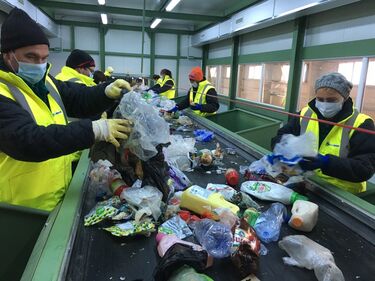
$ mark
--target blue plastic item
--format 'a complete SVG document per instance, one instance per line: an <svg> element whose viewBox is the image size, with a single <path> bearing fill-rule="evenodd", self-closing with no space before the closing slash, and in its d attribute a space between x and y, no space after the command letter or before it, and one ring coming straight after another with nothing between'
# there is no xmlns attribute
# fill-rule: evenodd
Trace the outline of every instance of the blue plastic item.
<svg viewBox="0 0 375 281"><path fill-rule="evenodd" d="M228 226L214 221L209 219L204 219L195 223L194 234L198 241L207 252L212 256L216 258L222 258L230 256L231 252L232 240L232 234Z"/></svg>
<svg viewBox="0 0 375 281"><path fill-rule="evenodd" d="M285 206L280 203L273 203L268 210L262 213L258 218L255 224L254 228L260 240L266 243L273 241L278 241L279 237L281 225L287 215L287 211Z"/></svg>
<svg viewBox="0 0 375 281"><path fill-rule="evenodd" d="M208 142L212 140L214 136L214 133L211 131L206 130L202 129L196 129L198 130L194 130L194 134L195 138L197 141Z"/></svg>

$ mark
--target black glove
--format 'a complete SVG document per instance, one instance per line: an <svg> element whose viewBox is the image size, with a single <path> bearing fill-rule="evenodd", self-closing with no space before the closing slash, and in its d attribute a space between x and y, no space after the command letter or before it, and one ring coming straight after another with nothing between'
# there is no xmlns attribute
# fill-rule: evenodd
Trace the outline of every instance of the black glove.
<svg viewBox="0 0 375 281"><path fill-rule="evenodd" d="M319 154L315 157L305 157L298 163L303 170L308 171L319 169L323 168L327 166L329 162L329 156L327 155L323 155Z"/></svg>

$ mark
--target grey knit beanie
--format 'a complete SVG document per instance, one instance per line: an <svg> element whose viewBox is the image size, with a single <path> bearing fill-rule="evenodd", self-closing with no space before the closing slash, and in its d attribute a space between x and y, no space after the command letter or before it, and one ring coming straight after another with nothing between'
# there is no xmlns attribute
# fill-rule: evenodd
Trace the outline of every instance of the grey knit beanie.
<svg viewBox="0 0 375 281"><path fill-rule="evenodd" d="M315 91L316 91L321 88L325 88L325 87L334 89L335 90L345 99L349 97L353 84L345 78L342 74L335 72L331 73L329 73L322 76L318 79L316 80L315 85Z"/></svg>

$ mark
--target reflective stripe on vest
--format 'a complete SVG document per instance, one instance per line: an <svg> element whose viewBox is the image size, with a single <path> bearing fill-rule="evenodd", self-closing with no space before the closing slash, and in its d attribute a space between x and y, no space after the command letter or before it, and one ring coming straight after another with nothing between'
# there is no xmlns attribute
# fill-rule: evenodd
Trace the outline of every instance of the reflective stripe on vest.
<svg viewBox="0 0 375 281"><path fill-rule="evenodd" d="M319 153L324 155L329 154L340 157L345 158L348 156L350 148L350 139L355 130L340 127L338 126L333 126L330 131L317 149ZM353 193L362 192L366 190L366 182L356 183L358 182L351 182L339 179L323 174L321 170L319 169L314 171L318 176L337 187ZM305 119L306 118L300 118L300 134L310 132L314 134L318 140L319 138L319 125L318 121ZM354 108L352 115L338 123L355 127L359 127L365 120L370 118L369 116L360 113ZM313 118L317 118L316 113L311 108L307 107L301 110L301 115ZM317 146L319 143L317 140Z"/></svg>
<svg viewBox="0 0 375 281"><path fill-rule="evenodd" d="M75 77L71 78L68 80L66 81L71 82L76 82L81 81L77 78L73 78Z"/></svg>
<svg viewBox="0 0 375 281"><path fill-rule="evenodd" d="M207 104L206 97L207 92L211 89L214 88L207 80L203 80L205 81L201 81L198 85L198 88L194 98L194 93L193 88L190 89L189 96L189 101L191 105L191 103L200 104ZM200 110L193 110L194 113L201 116L207 116L216 114L216 112L212 113L201 112Z"/></svg>

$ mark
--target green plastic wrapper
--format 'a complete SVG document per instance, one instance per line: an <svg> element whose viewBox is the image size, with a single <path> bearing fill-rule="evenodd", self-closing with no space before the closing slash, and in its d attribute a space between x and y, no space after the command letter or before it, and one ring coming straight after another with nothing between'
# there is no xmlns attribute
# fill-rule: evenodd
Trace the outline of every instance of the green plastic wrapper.
<svg viewBox="0 0 375 281"><path fill-rule="evenodd" d="M104 228L104 230L109 231L112 235L120 237L132 236L137 235L143 235L148 236L153 232L155 231L155 224L151 222L146 221L146 222L137 223L134 221L129 221L127 222L115 225L107 228Z"/></svg>

